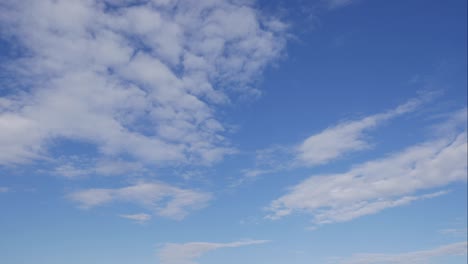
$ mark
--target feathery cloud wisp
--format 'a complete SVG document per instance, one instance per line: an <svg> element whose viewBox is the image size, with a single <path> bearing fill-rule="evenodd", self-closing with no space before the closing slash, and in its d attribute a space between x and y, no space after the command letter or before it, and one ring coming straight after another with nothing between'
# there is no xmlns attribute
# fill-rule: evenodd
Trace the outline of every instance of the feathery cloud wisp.
<svg viewBox="0 0 468 264"><path fill-rule="evenodd" d="M182 219L191 211L205 207L212 197L210 194L187 189L183 189L162 183L155 183L141 182L127 187L112 189L88 189L75 192L68 195L70 199L78 203L81 207L86 209L117 201L133 203L153 211L156 215L170 218L178 220Z"/></svg>
<svg viewBox="0 0 468 264"><path fill-rule="evenodd" d="M120 217L136 221L138 223L144 223L150 220L151 219L151 215L143 213L139 213L141 214L125 214L119 215Z"/></svg>
<svg viewBox="0 0 468 264"><path fill-rule="evenodd" d="M261 150L256 151L254 168L242 170L243 177L233 185L238 185L243 182L263 174L267 174L299 167L311 167L326 164L336 160L347 154L371 148L371 144L366 139L369 130L373 129L385 122L402 115L407 114L418 109L424 103L432 99L434 92L432 92L419 97L414 98L394 108L384 112L364 117L360 119L349 121L343 121L316 134L311 135L295 146L291 147L281 146L274 146Z"/></svg>
<svg viewBox="0 0 468 264"><path fill-rule="evenodd" d="M210 251L223 248L233 248L251 245L262 244L270 241L264 240L248 240L246 241L241 241L229 243L218 243L196 242L189 243L183 244L174 244L172 243L166 244L159 250L158 254L161 264L197 264L196 259L200 257L204 254Z"/></svg>
<svg viewBox="0 0 468 264"><path fill-rule="evenodd" d="M463 132L455 131L441 138L410 147L400 152L384 158L366 162L354 167L347 172L327 175L314 175L289 189L287 194L273 201L268 209L272 212L268 217L274 219L280 218L297 211L313 214L314 225L346 221L365 215L372 214L387 208L403 205L415 200L429 198L443 193L428 194L420 196L408 196L408 195L432 188L441 187L456 181L467 181L467 133L465 129ZM465 115L464 120L454 119L450 122L462 122L466 125L466 108L459 111Z"/></svg>
<svg viewBox="0 0 468 264"><path fill-rule="evenodd" d="M451 256L462 256L467 255L467 242L465 241L441 246L433 249L419 251L397 254L356 254L349 258L341 261L340 264L419 264L428 263L432 260L438 257Z"/></svg>
<svg viewBox="0 0 468 264"><path fill-rule="evenodd" d="M364 138L367 131L375 127L388 120L415 110L418 106L422 104L425 99L417 99L413 99L404 104L400 105L396 108L386 112L373 115L357 120L340 123L332 127L328 128L317 134L312 135L303 141L296 149L298 162L309 166L313 166L327 163L348 153L365 149L371 147Z"/></svg>

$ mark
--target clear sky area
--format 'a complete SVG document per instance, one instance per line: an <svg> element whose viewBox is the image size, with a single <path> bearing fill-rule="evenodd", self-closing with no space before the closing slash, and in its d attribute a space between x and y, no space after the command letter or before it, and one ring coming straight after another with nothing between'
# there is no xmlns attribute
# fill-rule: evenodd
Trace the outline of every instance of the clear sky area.
<svg viewBox="0 0 468 264"><path fill-rule="evenodd" d="M467 264L467 0L55 0L0 0L0 264Z"/></svg>

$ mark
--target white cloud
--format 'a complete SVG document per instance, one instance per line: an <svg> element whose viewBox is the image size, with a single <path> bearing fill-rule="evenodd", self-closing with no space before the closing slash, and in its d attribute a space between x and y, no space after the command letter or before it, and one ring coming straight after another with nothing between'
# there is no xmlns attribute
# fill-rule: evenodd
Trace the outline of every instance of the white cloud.
<svg viewBox="0 0 468 264"><path fill-rule="evenodd" d="M274 146L269 148L256 151L255 156L255 167L253 168L245 169L241 171L242 175L234 180L230 187L236 187L246 182L254 180L261 175L274 173L292 168L292 162L295 153L289 148L281 146Z"/></svg>
<svg viewBox="0 0 468 264"><path fill-rule="evenodd" d="M189 243L183 244L177 244L169 243L164 245L158 252L159 259L161 264L197 264L196 260L204 254L211 251L223 248L233 248L251 245L262 244L269 241L263 240L246 240L248 241L243 241L228 243L218 243L196 242Z"/></svg>
<svg viewBox="0 0 468 264"><path fill-rule="evenodd" d="M54 173L61 176L72 179L72 178L76 178L85 176L90 175L91 171L82 168L78 168L71 164L67 163L68 164L63 164L59 166L54 169Z"/></svg>
<svg viewBox="0 0 468 264"><path fill-rule="evenodd" d="M81 190L70 194L68 197L75 202L79 203L80 207L87 209L117 201L133 203L153 211L156 215L179 220L183 219L190 211L200 209L206 206L208 202L212 197L210 194L188 189L184 189L161 183L155 183L141 182L136 184L122 188L110 189L101 188Z"/></svg>
<svg viewBox="0 0 468 264"><path fill-rule="evenodd" d="M467 181L467 134L465 129L463 132L452 132L444 137L413 146L387 157L371 161L355 166L347 172L327 175L314 175L289 189L288 193L272 202L269 208L271 212L269 218L277 219L295 212L305 212L313 215L313 223L316 225L337 222L347 221L361 216L375 213L387 208L403 205L415 200L429 198L442 193L409 196L421 191L444 186L457 181ZM466 109L461 109L465 114L464 120L459 120L466 124Z"/></svg>
<svg viewBox="0 0 468 264"><path fill-rule="evenodd" d="M151 215L143 213L139 213L141 214L126 214L120 215L120 217L136 221L138 223L144 223L150 220L151 220Z"/></svg>
<svg viewBox="0 0 468 264"><path fill-rule="evenodd" d="M9 188L5 187L0 187L0 193L5 193L9 191Z"/></svg>
<svg viewBox="0 0 468 264"><path fill-rule="evenodd" d="M322 165L333 161L347 154L371 148L371 145L366 138L369 131L389 120L416 110L421 105L430 100L435 96L435 92L428 92L424 95L410 100L405 103L385 112L372 115L353 121L343 121L316 134L310 136L295 146L274 146L261 150L256 151L255 160L255 166L241 171L243 175L233 186L239 185L260 175L275 173L300 167L309 167ZM454 130L449 127L445 130ZM442 125L437 129L442 130Z"/></svg>
<svg viewBox="0 0 468 264"><path fill-rule="evenodd" d="M0 144L3 150L0 154L0 164L23 163L46 156L53 139L68 139L88 142L97 146L100 153L110 158L123 154L148 163L186 163L209 164L234 151L223 135L225 128L215 113L222 104L230 101L234 93L251 94L249 88L267 65L279 55L284 45L284 24L277 20L260 15L252 6L225 0L175 1L73 0L5 0L0 8L0 22L6 26L2 28L2 36L11 36L15 43L24 48L24 57L6 62L1 67L11 78L17 77L7 95L0 98Z"/></svg>
<svg viewBox="0 0 468 264"><path fill-rule="evenodd" d="M414 99L389 111L369 116L358 120L343 122L322 131L307 138L296 148L297 154L297 161L304 165L313 166L327 163L348 153L370 148L370 144L365 139L365 132L373 128L390 119L414 110L425 100L419 99Z"/></svg>
<svg viewBox="0 0 468 264"><path fill-rule="evenodd" d="M463 256L467 255L467 241L445 245L433 249L397 254L356 254L349 258L350 259L345 259L338 263L345 264L412 264L435 263L437 262L433 262L437 257L456 256Z"/></svg>
<svg viewBox="0 0 468 264"><path fill-rule="evenodd" d="M326 0L327 3L329 7L330 8L332 9L349 5L350 4L356 0Z"/></svg>
<svg viewBox="0 0 468 264"><path fill-rule="evenodd" d="M53 169L53 173L66 178L73 179L85 177L93 175L107 176L122 175L136 175L146 171L144 167L141 163L116 159L115 160L107 159L94 160L77 157L69 157L57 160L58 165Z"/></svg>
<svg viewBox="0 0 468 264"><path fill-rule="evenodd" d="M94 168L93 168L97 174L104 175L116 175L127 174L142 171L143 167L140 163L120 160L100 160L100 162L99 160Z"/></svg>

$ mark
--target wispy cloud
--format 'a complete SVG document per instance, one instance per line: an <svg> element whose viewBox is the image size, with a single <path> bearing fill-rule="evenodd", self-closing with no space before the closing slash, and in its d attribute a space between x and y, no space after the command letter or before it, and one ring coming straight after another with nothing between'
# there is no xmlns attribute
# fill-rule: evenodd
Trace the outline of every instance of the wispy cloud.
<svg viewBox="0 0 468 264"><path fill-rule="evenodd" d="M127 187L112 189L88 189L75 192L68 195L70 199L78 203L81 207L86 209L114 202L125 202L134 203L144 208L151 210L157 215L174 219L181 220L191 211L205 207L212 197L211 194L188 189L184 189L172 186L167 184L154 182L150 183L146 182L141 182Z"/></svg>
<svg viewBox="0 0 468 264"><path fill-rule="evenodd" d="M463 256L467 255L467 241L445 245L433 249L397 254L356 254L349 258L340 261L339 264L413 264L434 263L430 261L432 261L439 257L456 256Z"/></svg>
<svg viewBox="0 0 468 264"><path fill-rule="evenodd" d="M141 214L125 214L119 215L120 217L136 221L137 223L141 223L141 224L146 222L150 220L151 220L151 215L143 213L139 213Z"/></svg>
<svg viewBox="0 0 468 264"><path fill-rule="evenodd" d="M347 172L335 174L321 175L313 175L299 184L290 188L288 193L272 202L269 209L271 213L268 217L274 219L280 218L295 212L302 212L312 214L314 225L347 221L361 216L375 213L387 208L403 205L415 200L424 199L443 194L439 193L412 196L408 195L425 190L443 186L456 181L467 181L467 134L465 129L463 132L455 131L440 138L410 147L400 152L381 159L374 160L355 166ZM466 108L459 111L465 113L465 119L451 122L462 122L466 125Z"/></svg>
<svg viewBox="0 0 468 264"><path fill-rule="evenodd" d="M11 164L28 162L48 155L48 150L55 139L69 139L94 144L101 155L108 157L127 155L144 162L161 164L174 163L210 164L235 151L224 137L225 127L216 115L217 109L237 95L248 96L259 92L251 86L266 66L280 55L285 42L285 26L281 21L259 14L250 4L228 1L161 1L85 0L67 1L43 0L5 0L0 7L0 19L3 36L12 36L24 49L26 56L2 63L2 69L17 77L15 84L0 101L0 164Z"/></svg>
<svg viewBox="0 0 468 264"><path fill-rule="evenodd" d="M329 9L334 9L344 7L356 2L361 1L359 0L323 0L323 2L327 5Z"/></svg>
<svg viewBox="0 0 468 264"><path fill-rule="evenodd" d="M261 175L275 173L284 170L291 169L293 166L294 152L291 148L283 146L276 145L265 149L257 150L255 153L255 167L247 169L242 170L241 173L242 175L235 180L232 185L234 187L242 184L243 183L254 179Z"/></svg>
<svg viewBox="0 0 468 264"><path fill-rule="evenodd" d="M57 159L55 163L59 164L51 171L55 174L66 178L73 179L81 178L94 175L106 176L123 175L131 175L140 174L144 172L147 172L142 163L138 162L115 159L102 159L96 160L80 158L73 158L67 157L63 159Z"/></svg>
<svg viewBox="0 0 468 264"><path fill-rule="evenodd" d="M177 244L169 243L164 245L158 252L159 259L161 264L197 264L196 260L204 254L211 251L224 248L233 248L252 245L256 245L266 243L270 241L264 240L245 240L247 241L242 241L227 243L216 243L198 242L194 242L182 244Z"/></svg>
<svg viewBox="0 0 468 264"><path fill-rule="evenodd" d="M439 230L439 233L444 235L457 236L464 236L466 237L468 233L466 226L465 228L448 228Z"/></svg>
<svg viewBox="0 0 468 264"><path fill-rule="evenodd" d="M384 122L396 117L407 113L413 111L425 101L419 98L413 99L389 111L365 117L361 119L353 121L346 121L326 129L317 134L312 135L306 139L296 148L297 156L297 161L308 166L314 166L324 164L341 157L345 154L370 148L369 142L365 140L366 133Z"/></svg>
<svg viewBox="0 0 468 264"><path fill-rule="evenodd" d="M0 193L4 193L9 192L9 188L5 187L0 187Z"/></svg>
<svg viewBox="0 0 468 264"><path fill-rule="evenodd" d="M264 149L256 151L255 160L255 167L248 169L242 170L243 176L239 181L240 183L264 174L268 174L300 167L312 167L326 164L334 161L348 154L372 148L372 143L367 139L369 132L385 122L402 115L415 111L422 105L430 100L435 96L436 92L429 92L422 96L414 98L394 108L384 112L372 115L366 116L360 119L343 121L308 137L301 142L292 146L281 146L277 145Z"/></svg>

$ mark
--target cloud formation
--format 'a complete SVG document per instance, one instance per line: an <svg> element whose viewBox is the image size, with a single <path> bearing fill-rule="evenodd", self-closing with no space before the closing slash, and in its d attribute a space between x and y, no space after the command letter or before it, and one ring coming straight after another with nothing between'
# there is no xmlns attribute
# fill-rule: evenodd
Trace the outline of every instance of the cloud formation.
<svg viewBox="0 0 468 264"><path fill-rule="evenodd" d="M427 250L417 251L399 254L356 254L348 259L338 262L341 264L414 264L433 263L431 261L438 257L455 256L463 256L467 255L467 249L468 245L466 241L465 242L461 242L450 244Z"/></svg>
<svg viewBox="0 0 468 264"><path fill-rule="evenodd" d="M334 9L339 8L352 4L354 2L356 2L356 0L324 0L324 1L327 5L329 9Z"/></svg>
<svg viewBox="0 0 468 264"><path fill-rule="evenodd" d="M153 211L156 215L173 219L181 220L191 211L205 207L212 197L210 194L192 190L175 187L167 184L154 182L150 183L146 182L141 182L136 184L122 188L110 189L101 188L81 190L68 195L68 198L78 203L80 207L86 209L114 202L124 202L133 203ZM135 215L126 218L135 218Z"/></svg>
<svg viewBox="0 0 468 264"><path fill-rule="evenodd" d="M189 243L183 244L177 244L169 243L164 245L158 252L158 256L161 264L197 264L196 260L204 254L211 251L223 248L233 248L251 245L263 244L270 241L264 240L248 240L246 241L242 241L227 243L218 243L196 242Z"/></svg>
<svg viewBox="0 0 468 264"><path fill-rule="evenodd" d="M277 219L295 212L305 212L313 215L313 225L347 221L362 216L375 213L387 208L403 205L415 200L424 199L443 194L443 192L420 195L411 195L428 189L441 187L453 182L467 180L467 158L466 108L453 115L457 117L448 122L464 123L464 131L455 131L440 138L409 147L402 151L383 158L374 160L355 166L346 172L342 173L323 175L313 175L299 184L290 188L287 194L273 201L268 209L272 213L267 217ZM458 116L464 116L461 120Z"/></svg>
<svg viewBox="0 0 468 264"><path fill-rule="evenodd" d="M150 220L151 220L151 215L143 213L139 213L141 214L124 214L120 215L120 217L136 221L138 223L144 223Z"/></svg>
<svg viewBox="0 0 468 264"><path fill-rule="evenodd" d="M57 159L57 166L53 169L53 173L60 176L70 179L82 178L94 175L106 176L125 175L131 175L140 174L146 171L143 165L139 162L134 162L116 159L113 160L109 159L102 159L96 160L81 158L66 157L62 159Z"/></svg>
<svg viewBox="0 0 468 264"><path fill-rule="evenodd" d="M436 93L430 92L422 96L414 98L390 110L372 115L366 116L360 119L349 121L344 121L325 129L318 133L308 137L298 144L291 146L281 146L277 145L264 149L256 151L254 168L246 169L242 171L243 177L233 185L239 185L247 180L252 179L260 175L274 173L299 167L313 167L326 164L334 161L345 155L355 152L369 149L373 146L367 139L368 133L373 129L392 119L417 110L420 106L433 98ZM452 127L447 130L453 130Z"/></svg>
<svg viewBox="0 0 468 264"><path fill-rule="evenodd" d="M370 148L370 144L365 139L365 132L376 127L386 121L393 118L415 110L425 100L419 99L414 99L393 109L386 112L373 115L357 120L343 122L326 129L319 133L311 136L306 139L296 148L297 156L297 161L308 166L314 166L324 164L336 159L348 153Z"/></svg>
<svg viewBox="0 0 468 264"><path fill-rule="evenodd" d="M244 1L179 0L29 0L23 1L5 0L0 7L0 21L3 25L1 34L16 44L22 55L2 63L2 69L9 77L7 93L0 100L0 164L24 163L47 156L51 144L58 139L75 140L95 144L100 154L113 157L124 154L145 162L163 164L168 162L209 164L234 151L223 135L226 129L216 114L217 109L231 100L234 95L250 96L259 93L252 86L265 67L280 54L284 44L284 31L287 27L280 21L260 14Z"/></svg>

